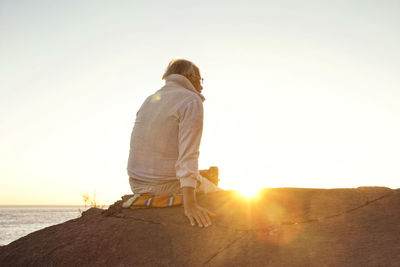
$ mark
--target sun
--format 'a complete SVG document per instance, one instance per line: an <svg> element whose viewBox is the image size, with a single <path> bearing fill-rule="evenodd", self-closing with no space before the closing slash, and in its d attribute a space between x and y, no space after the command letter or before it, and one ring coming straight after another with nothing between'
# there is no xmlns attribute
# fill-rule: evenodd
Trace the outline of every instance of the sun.
<svg viewBox="0 0 400 267"><path fill-rule="evenodd" d="M258 193L260 192L261 188L254 186L248 185L250 186L243 186L239 188L235 189L236 192L242 196L246 198L253 198L257 197Z"/></svg>
<svg viewBox="0 0 400 267"><path fill-rule="evenodd" d="M232 190L242 197L249 199L251 199L256 198L263 187L261 182L250 179L242 180L244 179L233 179L231 180L222 180L220 185L219 186L225 190Z"/></svg>

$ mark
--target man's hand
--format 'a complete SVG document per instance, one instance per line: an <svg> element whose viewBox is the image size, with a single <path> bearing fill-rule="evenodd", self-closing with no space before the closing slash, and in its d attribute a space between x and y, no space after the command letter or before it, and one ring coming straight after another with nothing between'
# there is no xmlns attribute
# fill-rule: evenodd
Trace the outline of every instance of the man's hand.
<svg viewBox="0 0 400 267"><path fill-rule="evenodd" d="M184 210L185 214L188 218L192 226L194 226L197 221L198 226L201 227L207 227L211 225L211 221L210 216L216 216L215 214L204 208L200 206L196 203L194 188L189 187L185 187L183 188L184 200Z"/></svg>

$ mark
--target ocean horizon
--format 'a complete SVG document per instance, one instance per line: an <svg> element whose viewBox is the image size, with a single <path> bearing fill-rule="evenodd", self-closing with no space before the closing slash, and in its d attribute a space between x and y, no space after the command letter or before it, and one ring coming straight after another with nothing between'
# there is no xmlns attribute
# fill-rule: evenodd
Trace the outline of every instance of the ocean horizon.
<svg viewBox="0 0 400 267"><path fill-rule="evenodd" d="M66 221L80 217L82 212L90 208L80 205L0 205L0 246L8 245L10 243L26 235L50 226L62 223Z"/></svg>

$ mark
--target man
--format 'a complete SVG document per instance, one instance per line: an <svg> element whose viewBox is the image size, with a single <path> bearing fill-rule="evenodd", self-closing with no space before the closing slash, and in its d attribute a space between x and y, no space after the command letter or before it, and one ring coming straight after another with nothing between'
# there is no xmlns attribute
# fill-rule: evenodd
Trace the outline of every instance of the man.
<svg viewBox="0 0 400 267"><path fill-rule="evenodd" d="M170 62L162 78L166 82L165 86L147 98L137 113L135 124L131 136L130 152L128 162L127 170L132 191L139 194L149 193L154 195L183 193L185 214L194 226L196 221L199 227L208 227L211 223L210 216L216 215L196 203L196 192L206 193L221 190L215 185L199 174L198 165L199 149L203 126L203 103L205 99L202 93L202 79L199 68L192 62L184 59L178 59Z"/></svg>

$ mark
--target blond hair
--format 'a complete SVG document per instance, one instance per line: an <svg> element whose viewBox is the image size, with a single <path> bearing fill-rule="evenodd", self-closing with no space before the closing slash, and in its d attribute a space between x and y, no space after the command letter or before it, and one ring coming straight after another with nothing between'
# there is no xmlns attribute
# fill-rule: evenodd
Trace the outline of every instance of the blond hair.
<svg viewBox="0 0 400 267"><path fill-rule="evenodd" d="M165 72L162 77L163 80L168 76L172 74L179 74L184 76L188 78L189 77L193 75L201 76L200 75L200 71L198 67L192 62L188 60L182 59L173 59L169 63Z"/></svg>

